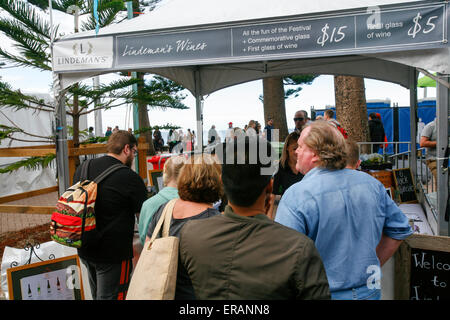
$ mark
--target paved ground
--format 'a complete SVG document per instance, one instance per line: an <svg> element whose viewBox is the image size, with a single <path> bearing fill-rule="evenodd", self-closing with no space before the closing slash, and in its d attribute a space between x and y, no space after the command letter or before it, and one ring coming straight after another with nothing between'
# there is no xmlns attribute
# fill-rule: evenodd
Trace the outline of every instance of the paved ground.
<svg viewBox="0 0 450 320"><path fill-rule="evenodd" d="M44 224L50 221L50 215L46 214L22 214L4 213L0 213L0 234L11 231L15 231L30 227L39 225ZM47 206L55 205L58 198L58 194L56 191L51 193L5 203L5 205L24 205Z"/></svg>

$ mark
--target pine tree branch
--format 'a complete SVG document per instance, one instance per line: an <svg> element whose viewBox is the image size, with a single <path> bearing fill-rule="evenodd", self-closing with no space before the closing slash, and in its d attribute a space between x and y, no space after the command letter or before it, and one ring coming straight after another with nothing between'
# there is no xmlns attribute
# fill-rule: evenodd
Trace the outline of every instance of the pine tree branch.
<svg viewBox="0 0 450 320"><path fill-rule="evenodd" d="M21 0L0 0L0 7L6 11L14 18L18 20L30 30L39 35L47 39L50 39L50 25L47 21L43 20L34 7L26 2Z"/></svg>
<svg viewBox="0 0 450 320"><path fill-rule="evenodd" d="M38 157L32 157L22 160L21 160L9 165L5 168L0 168L0 174L6 173L10 173L14 171L16 171L21 168L24 168L30 170L36 170L40 168L44 168L48 167L51 162L56 158L56 154L47 154L46 156Z"/></svg>
<svg viewBox="0 0 450 320"><path fill-rule="evenodd" d="M49 137L32 134L27 132L22 129L16 124L0 110L0 113L9 121L13 124L14 127L10 127L2 125L0 125L0 129L5 129L3 128L9 129L13 128L18 129L14 132L19 132L30 136L40 138L51 139L53 139Z"/></svg>

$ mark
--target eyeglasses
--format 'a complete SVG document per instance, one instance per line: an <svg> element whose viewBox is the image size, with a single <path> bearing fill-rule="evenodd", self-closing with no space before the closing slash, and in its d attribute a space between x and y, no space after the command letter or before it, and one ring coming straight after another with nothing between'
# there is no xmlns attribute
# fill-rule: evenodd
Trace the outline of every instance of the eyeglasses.
<svg viewBox="0 0 450 320"><path fill-rule="evenodd" d="M294 120L293 118L294 122L298 121L302 121L305 119L303 118L294 118Z"/></svg>
<svg viewBox="0 0 450 320"><path fill-rule="evenodd" d="M130 150L133 154L135 156L139 155L138 154L138 151L136 146L133 146L133 147L130 145L129 144Z"/></svg>

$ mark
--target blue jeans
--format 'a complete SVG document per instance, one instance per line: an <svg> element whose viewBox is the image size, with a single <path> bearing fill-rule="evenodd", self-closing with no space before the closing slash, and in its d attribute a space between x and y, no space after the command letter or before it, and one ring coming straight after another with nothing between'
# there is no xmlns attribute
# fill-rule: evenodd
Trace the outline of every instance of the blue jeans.
<svg viewBox="0 0 450 320"><path fill-rule="evenodd" d="M331 292L331 296L332 300L380 300L381 298L381 290L379 289L370 289L369 290L367 286L360 286L362 287L343 290L341 291Z"/></svg>

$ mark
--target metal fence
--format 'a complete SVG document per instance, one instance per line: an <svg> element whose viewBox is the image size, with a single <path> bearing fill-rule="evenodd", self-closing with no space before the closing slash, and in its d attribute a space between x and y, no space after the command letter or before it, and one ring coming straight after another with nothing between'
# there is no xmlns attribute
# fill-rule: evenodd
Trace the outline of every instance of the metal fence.
<svg viewBox="0 0 450 320"><path fill-rule="evenodd" d="M371 151L373 145L382 145L382 148L379 149L378 153L383 156L384 161L392 163L392 168L397 169L410 167L411 143L409 142L358 142L360 153L363 145L370 145ZM425 152L425 148L417 149L417 172L413 172L415 184L415 187L423 193L434 210L436 210L436 181L430 170L426 164ZM400 150L400 144L407 144L407 150L409 151L394 153L388 153L387 150ZM393 145L392 149L388 145Z"/></svg>

